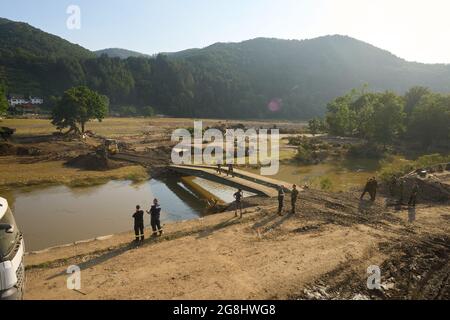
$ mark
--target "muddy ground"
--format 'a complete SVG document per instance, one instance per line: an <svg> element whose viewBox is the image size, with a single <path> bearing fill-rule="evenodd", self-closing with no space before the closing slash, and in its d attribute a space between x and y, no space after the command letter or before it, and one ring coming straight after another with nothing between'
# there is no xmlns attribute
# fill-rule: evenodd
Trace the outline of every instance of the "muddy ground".
<svg viewBox="0 0 450 320"><path fill-rule="evenodd" d="M350 193L335 194L314 190L307 190L300 195L297 214L289 215L289 199L282 217L276 214L275 200L266 200L255 207L247 208L242 220L234 216L234 212L228 212L201 219L165 225L165 236L155 239L147 239L143 245L137 246L129 241L134 237L130 232L108 238L28 255L26 259L27 271L27 299L422 299L447 299L449 295L448 277L450 273L448 257L449 251L449 205L421 205L414 210L391 211L386 205L386 199L380 198L374 203L358 200L358 194ZM82 268L82 288L79 293L66 288L66 268L74 263ZM372 265L380 266L381 273L381 290L367 290L367 268Z"/></svg>

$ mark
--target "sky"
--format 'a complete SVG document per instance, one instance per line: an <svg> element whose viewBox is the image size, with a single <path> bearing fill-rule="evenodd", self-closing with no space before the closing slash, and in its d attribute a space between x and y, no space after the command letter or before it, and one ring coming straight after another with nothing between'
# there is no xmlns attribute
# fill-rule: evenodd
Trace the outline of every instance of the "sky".
<svg viewBox="0 0 450 320"><path fill-rule="evenodd" d="M149 54L178 51L190 48L201 48L217 42L237 42L258 37L271 37L285 39L307 39L330 34L341 34L353 37L389 51L398 56L407 60L428 63L450 63L450 44L448 40L450 29L450 0L444 0L181 0L1 0L0 9L0 17L26 22L36 27L93 50L115 47L123 48ZM80 9L79 20L72 10L68 14L68 7L75 5ZM79 21L79 28L67 27L67 21Z"/></svg>

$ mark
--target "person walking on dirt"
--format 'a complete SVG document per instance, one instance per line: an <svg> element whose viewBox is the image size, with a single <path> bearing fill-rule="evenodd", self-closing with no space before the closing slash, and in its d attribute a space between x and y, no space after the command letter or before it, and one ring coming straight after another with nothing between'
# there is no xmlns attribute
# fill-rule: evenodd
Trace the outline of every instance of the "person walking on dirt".
<svg viewBox="0 0 450 320"><path fill-rule="evenodd" d="M243 214L242 211L242 203L243 193L242 189L238 189L238 191L233 195L235 199L235 215L237 218L238 214L238 210L240 210L240 217L241 219Z"/></svg>
<svg viewBox="0 0 450 320"><path fill-rule="evenodd" d="M284 186L280 186L278 189L278 214L281 215L282 215L283 206L284 202L285 193L284 190Z"/></svg>
<svg viewBox="0 0 450 320"><path fill-rule="evenodd" d="M146 213L150 214L151 218L151 225L153 233L153 237L156 237L158 232L160 237L163 233L163 231L161 226L160 219L161 208L159 204L157 199L154 199L153 204L148 212Z"/></svg>
<svg viewBox="0 0 450 320"><path fill-rule="evenodd" d="M143 241L144 239L144 218L143 220L144 211L140 209L140 205L136 205L136 210L132 216L134 219L134 221L135 241L138 242L139 240Z"/></svg>
<svg viewBox="0 0 450 320"><path fill-rule="evenodd" d="M415 207L416 205L417 197L419 190L419 186L417 182L414 182L411 193L408 203L408 206L411 207Z"/></svg>
<svg viewBox="0 0 450 320"><path fill-rule="evenodd" d="M291 194L291 202L292 214L295 214L296 208L296 203L298 196L299 192L296 185L294 183L293 188Z"/></svg>
<svg viewBox="0 0 450 320"><path fill-rule="evenodd" d="M367 192L368 193L370 194L370 190L372 183L372 178L369 178L367 181L362 194L360 198L362 200Z"/></svg>

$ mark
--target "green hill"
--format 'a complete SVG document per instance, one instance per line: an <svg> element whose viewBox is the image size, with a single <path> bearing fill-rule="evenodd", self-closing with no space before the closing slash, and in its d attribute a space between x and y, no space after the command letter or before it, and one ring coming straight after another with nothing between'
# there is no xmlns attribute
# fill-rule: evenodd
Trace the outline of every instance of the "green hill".
<svg viewBox="0 0 450 320"><path fill-rule="evenodd" d="M118 48L106 48L108 49L104 49L96 51L95 50L95 54L99 57L104 54L108 56L108 57L115 58L126 59L132 57L145 57L149 58L151 56L134 51Z"/></svg>
<svg viewBox="0 0 450 320"><path fill-rule="evenodd" d="M21 57L31 59L43 58L54 59L71 57L72 58L87 58L95 56L92 52L78 45L69 42L57 36L44 32L25 23L12 21L4 18L0 18L0 56L2 59L9 58L19 58Z"/></svg>
<svg viewBox="0 0 450 320"><path fill-rule="evenodd" d="M242 118L270 118L307 119L324 113L327 102L353 88L366 84L374 91L391 90L402 93L412 86L421 85L438 92L450 92L450 65L408 62L386 51L350 37L335 35L300 41L260 38L237 43L217 43L202 49L193 49L151 57L123 49L105 49L95 53L23 23L0 19L0 81L6 84L8 92L41 95L47 98L52 95L60 95L67 89L76 85L85 85L109 97L113 107L136 106L138 114L141 107L152 106L160 113L176 116ZM277 102L278 110L267 108L272 99Z"/></svg>
<svg viewBox="0 0 450 320"><path fill-rule="evenodd" d="M261 99L266 101L272 98L280 98L283 102L285 116L308 117L324 111L325 104L331 99L361 85L368 84L372 90L394 90L400 93L415 85L426 86L441 92L450 92L450 65L437 64L433 65L408 62L386 51L350 37L335 35L300 41L260 38L238 43L218 43L203 49L189 50L171 54L170 57L186 61L194 67L218 76L226 76L233 82L244 81L247 93L256 96L262 95Z"/></svg>

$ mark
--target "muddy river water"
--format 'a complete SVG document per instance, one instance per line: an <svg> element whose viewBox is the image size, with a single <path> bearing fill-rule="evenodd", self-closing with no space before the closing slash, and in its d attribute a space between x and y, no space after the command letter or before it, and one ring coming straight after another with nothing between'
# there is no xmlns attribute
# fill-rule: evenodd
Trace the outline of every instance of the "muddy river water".
<svg viewBox="0 0 450 320"><path fill-rule="evenodd" d="M143 209L148 210L154 198L158 198L162 206L162 223L199 218L207 213L206 199L212 195L218 200L225 203L233 201L234 188L199 178L192 178L189 184L182 178L173 176L161 179L155 179L142 183L136 184L129 181L111 181L103 185L79 188L72 188L65 186L35 187L0 192L2 196L7 198L14 212L17 221L26 239L27 251L39 250L49 247L121 232L132 230L133 222L131 215L134 211L135 205L139 204ZM309 166L282 165L278 174L273 177L289 182L299 184L307 183L316 184L325 177L331 181L333 190L341 190L360 185L378 169L376 162L368 160L344 161ZM192 183L208 191L207 195L201 193ZM148 226L150 218L147 214L144 221ZM258 173L259 170L246 169ZM250 192L243 196L251 196Z"/></svg>
<svg viewBox="0 0 450 320"><path fill-rule="evenodd" d="M132 230L133 222L132 215L138 203L144 210L148 210L154 198L158 198L162 207L161 219L163 223L197 218L207 214L205 198L190 186L185 184L179 177L155 179L142 183L136 184L130 181L111 181L103 185L79 188L72 188L65 186L56 186L15 190L1 195L8 199L18 223L26 239L27 251L39 250L44 248L126 231ZM193 178L194 183L205 188L218 199L224 202L231 202L235 189L198 178ZM150 221L150 215L145 215L145 222L147 226ZM250 196L250 192L243 195Z"/></svg>

